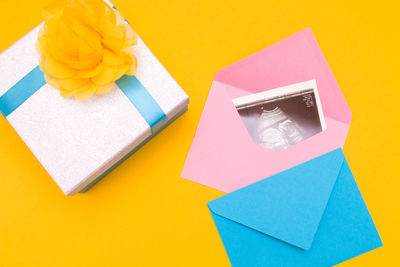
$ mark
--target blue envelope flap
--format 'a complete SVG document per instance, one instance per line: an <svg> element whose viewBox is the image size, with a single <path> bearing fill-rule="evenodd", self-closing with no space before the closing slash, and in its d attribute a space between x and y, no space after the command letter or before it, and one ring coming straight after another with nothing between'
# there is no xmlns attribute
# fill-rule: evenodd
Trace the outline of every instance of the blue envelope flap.
<svg viewBox="0 0 400 267"><path fill-rule="evenodd" d="M221 216L305 250L310 249L333 188L342 167L345 158L341 149L337 149L324 155L248 186L209 202L208 205L211 211Z"/></svg>

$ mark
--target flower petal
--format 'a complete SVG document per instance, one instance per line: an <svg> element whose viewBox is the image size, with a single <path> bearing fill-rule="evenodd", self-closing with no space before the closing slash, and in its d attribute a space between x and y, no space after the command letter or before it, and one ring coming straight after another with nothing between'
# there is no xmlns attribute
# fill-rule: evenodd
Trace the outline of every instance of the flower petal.
<svg viewBox="0 0 400 267"><path fill-rule="evenodd" d="M116 66L118 66L124 64L125 61L125 57L123 53L115 53L109 50L110 49L105 49L104 51L103 62L109 65Z"/></svg>
<svg viewBox="0 0 400 267"><path fill-rule="evenodd" d="M85 100L89 98L94 95L96 91L96 87L92 85L93 86L89 86L83 90L77 90L73 92L73 94L76 100Z"/></svg>
<svg viewBox="0 0 400 267"><path fill-rule="evenodd" d="M99 87L98 87L95 93L101 95L108 93L113 87L115 83L113 82Z"/></svg>
<svg viewBox="0 0 400 267"><path fill-rule="evenodd" d="M71 69L64 65L58 62L52 58L50 56L43 60L43 62L44 72L51 76L55 78L62 79L73 78L76 73L77 72L72 69Z"/></svg>
<svg viewBox="0 0 400 267"><path fill-rule="evenodd" d="M59 86L68 91L74 91L80 89L81 89L85 86L87 86L90 82L90 80L88 79L83 78L79 78L77 79L61 79L57 82L59 82Z"/></svg>
<svg viewBox="0 0 400 267"><path fill-rule="evenodd" d="M114 76L115 78L116 71L115 69L107 65L104 65L104 67L102 71L97 75L92 78L92 80L95 84L100 85L104 85L109 83L115 81Z"/></svg>
<svg viewBox="0 0 400 267"><path fill-rule="evenodd" d="M98 66L93 69L83 70L79 72L79 76L85 78L89 78L93 77L97 75L103 70L104 66L103 62L102 64L101 62Z"/></svg>

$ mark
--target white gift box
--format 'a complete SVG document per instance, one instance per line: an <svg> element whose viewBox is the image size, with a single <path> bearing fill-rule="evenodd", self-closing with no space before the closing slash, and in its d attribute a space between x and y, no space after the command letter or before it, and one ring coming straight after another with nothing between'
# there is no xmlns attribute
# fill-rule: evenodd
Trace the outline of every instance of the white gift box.
<svg viewBox="0 0 400 267"><path fill-rule="evenodd" d="M59 90L45 84L10 114L6 118L60 188L67 195L85 191L143 144L185 111L190 99L139 37L138 43L135 47L134 52L138 62L138 68L136 77L165 114L165 118L152 129L139 111L117 85L108 94L101 96L95 96L85 101L78 101L72 98L64 98L60 96ZM0 98L38 65L39 56L35 48L38 33L39 25L0 55Z"/></svg>

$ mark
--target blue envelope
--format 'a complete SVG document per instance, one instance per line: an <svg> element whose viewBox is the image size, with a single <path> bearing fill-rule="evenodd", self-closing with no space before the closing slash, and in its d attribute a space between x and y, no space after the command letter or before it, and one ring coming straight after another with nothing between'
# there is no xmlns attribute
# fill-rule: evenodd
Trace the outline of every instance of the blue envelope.
<svg viewBox="0 0 400 267"><path fill-rule="evenodd" d="M232 265L232 266L332 266L379 247L383 245L351 172L342 150L338 149L290 169L214 200L208 203L209 208Z"/></svg>

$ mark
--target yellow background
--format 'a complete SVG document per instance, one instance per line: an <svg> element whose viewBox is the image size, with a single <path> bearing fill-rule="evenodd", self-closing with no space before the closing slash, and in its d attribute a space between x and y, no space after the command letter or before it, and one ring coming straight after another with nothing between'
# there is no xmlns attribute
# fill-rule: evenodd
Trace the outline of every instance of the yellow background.
<svg viewBox="0 0 400 267"><path fill-rule="evenodd" d="M130 22L154 53L191 97L190 110L136 153L87 193L69 197L64 196L5 119L0 115L0 266L229 266L229 261L205 203L220 196L222 192L180 178L180 174L200 117L213 77L218 70L307 27L311 27L353 113L353 119L344 151L384 244L381 248L346 262L342 266L394 266L398 259L400 232L399 207L400 203L399 140L399 47L399 16L395 1L340 1L285 1L281 0L241 1L194 0L176 1L115 0L114 3ZM0 0L0 52L7 48L40 22L40 11L48 1L39 0Z"/></svg>

